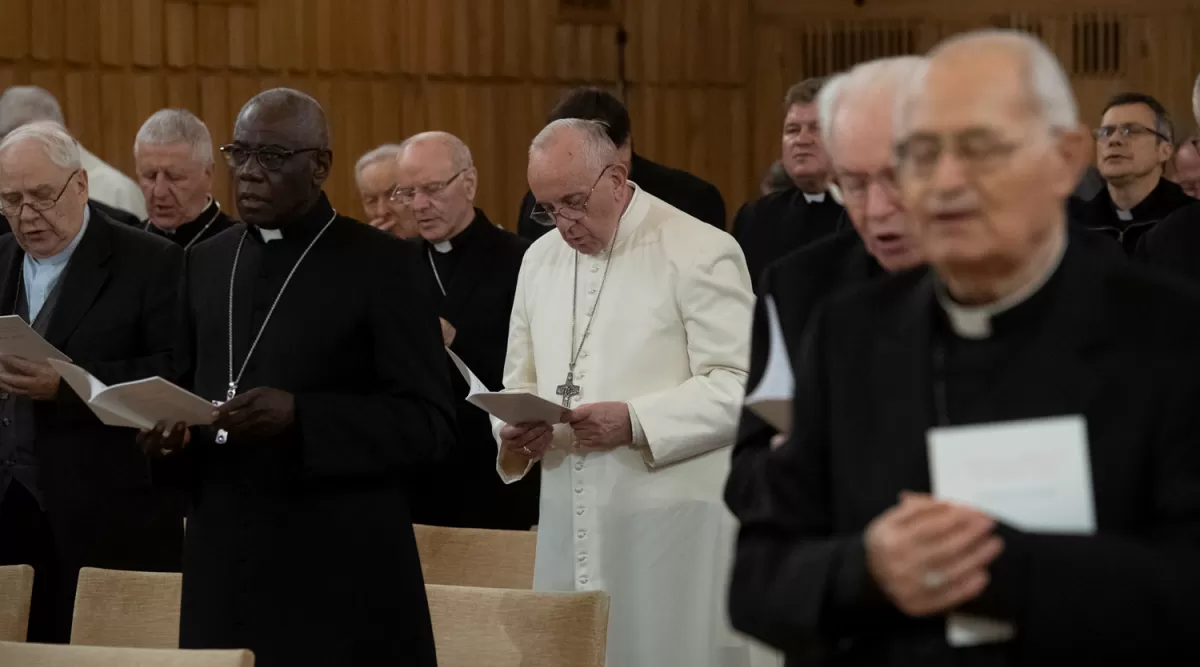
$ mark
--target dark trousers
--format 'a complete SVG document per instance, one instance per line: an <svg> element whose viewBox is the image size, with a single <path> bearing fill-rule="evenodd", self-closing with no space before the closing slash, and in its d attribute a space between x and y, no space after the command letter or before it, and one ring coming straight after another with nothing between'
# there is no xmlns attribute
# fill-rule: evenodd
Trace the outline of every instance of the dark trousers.
<svg viewBox="0 0 1200 667"><path fill-rule="evenodd" d="M0 565L31 565L34 569L34 585L28 635L28 642L49 643L67 643L69 639L74 597L73 577L67 576L68 570L60 560L49 521L33 496L23 485L14 479L10 483L0 504Z"/></svg>

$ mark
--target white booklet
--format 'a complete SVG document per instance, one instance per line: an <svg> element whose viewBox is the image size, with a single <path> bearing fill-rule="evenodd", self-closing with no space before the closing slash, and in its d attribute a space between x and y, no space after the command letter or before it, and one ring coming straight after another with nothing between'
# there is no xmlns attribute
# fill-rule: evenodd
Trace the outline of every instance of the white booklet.
<svg viewBox="0 0 1200 667"><path fill-rule="evenodd" d="M769 347L767 361L762 377L754 389L745 398L745 406L781 433L788 433L791 427L792 409L792 401L794 393L794 377L776 306L772 297L765 296L768 317L769 337Z"/></svg>
<svg viewBox="0 0 1200 667"><path fill-rule="evenodd" d="M492 392L483 384L454 352L446 348L447 353L469 386L467 401L507 424L543 422L550 424L564 423L570 410L561 405L527 392Z"/></svg>
<svg viewBox="0 0 1200 667"><path fill-rule="evenodd" d="M1057 417L967 426L930 429L928 443L932 489L935 497L976 508L1022 531L1079 534L1090 534L1095 532L1095 515L1086 423L1081 415ZM948 617L947 640L953 646L967 646L1010 639L1015 631L1011 625L992 619L958 614Z"/></svg>
<svg viewBox="0 0 1200 667"><path fill-rule="evenodd" d="M88 406L105 425L143 429L153 428L159 421L192 425L208 425L212 423L213 403L202 398L159 377L155 377L108 386L78 366L51 358L49 363L69 386L86 402Z"/></svg>
<svg viewBox="0 0 1200 667"><path fill-rule="evenodd" d="M22 318L16 315L0 316L0 356L15 356L36 362L52 359L70 361L69 357L58 350L40 335Z"/></svg>

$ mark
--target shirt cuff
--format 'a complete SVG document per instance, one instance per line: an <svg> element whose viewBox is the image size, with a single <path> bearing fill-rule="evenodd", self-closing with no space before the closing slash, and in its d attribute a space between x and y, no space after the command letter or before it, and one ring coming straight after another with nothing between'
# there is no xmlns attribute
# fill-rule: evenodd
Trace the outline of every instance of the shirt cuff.
<svg viewBox="0 0 1200 667"><path fill-rule="evenodd" d="M654 467L654 461L652 452L649 446L649 442L632 403L626 403L628 411L631 427L632 439L631 448L641 453L648 467Z"/></svg>

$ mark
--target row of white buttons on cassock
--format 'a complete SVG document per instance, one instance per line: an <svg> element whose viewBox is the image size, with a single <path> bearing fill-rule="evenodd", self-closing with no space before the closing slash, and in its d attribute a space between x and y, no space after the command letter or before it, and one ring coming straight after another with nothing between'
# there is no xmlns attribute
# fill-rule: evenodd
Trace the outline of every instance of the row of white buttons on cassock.
<svg viewBox="0 0 1200 667"><path fill-rule="evenodd" d="M575 463L573 467L572 482L574 486L575 502L576 552L575 571L577 586L581 588L587 587L592 580L589 559L588 548L592 541L588 539L594 518L588 507L590 501L594 501L589 495L585 461L587 455L574 454ZM597 257L580 256L582 262L591 264L586 282L586 295L577 314L578 328L575 337L582 336L583 329L588 325L587 313L591 312L596 299L599 295L602 265L606 258L607 252ZM592 331L579 353L579 361L576 367L575 378L581 382L587 377L587 364L583 362L589 357L588 344L599 333ZM581 388L581 394L574 399L573 407L581 403L587 388Z"/></svg>

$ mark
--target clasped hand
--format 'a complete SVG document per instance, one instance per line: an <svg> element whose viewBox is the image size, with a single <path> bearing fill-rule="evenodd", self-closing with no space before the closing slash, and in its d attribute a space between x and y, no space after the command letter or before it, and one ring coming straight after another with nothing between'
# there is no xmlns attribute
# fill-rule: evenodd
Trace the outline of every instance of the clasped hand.
<svg viewBox="0 0 1200 667"><path fill-rule="evenodd" d="M574 433L576 448L586 452L610 451L619 447L632 444L633 438L628 405L623 402L600 402L582 405L571 412L567 420Z"/></svg>
<svg viewBox="0 0 1200 667"><path fill-rule="evenodd" d="M988 567L1004 549L1003 540L994 534L995 520L977 510L936 500L925 494L903 493L899 504L880 515L866 528L865 541L868 570L885 594L908 616L919 617L940 614L973 600L983 592L990 580Z"/></svg>
<svg viewBox="0 0 1200 667"><path fill-rule="evenodd" d="M35 400L52 400L56 398L60 382L60 375L47 362L34 362L18 356L0 356L0 388L12 394L27 396Z"/></svg>
<svg viewBox="0 0 1200 667"><path fill-rule="evenodd" d="M213 428L227 431L233 437L265 438L277 435L294 423L294 395L283 391L260 387L248 391L216 407L213 413ZM165 455L179 450L186 446L191 438L186 424L179 423L159 422L153 429L141 431L137 440L148 455Z"/></svg>

